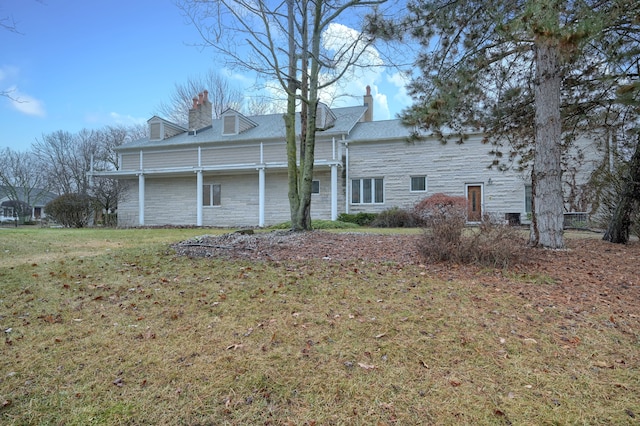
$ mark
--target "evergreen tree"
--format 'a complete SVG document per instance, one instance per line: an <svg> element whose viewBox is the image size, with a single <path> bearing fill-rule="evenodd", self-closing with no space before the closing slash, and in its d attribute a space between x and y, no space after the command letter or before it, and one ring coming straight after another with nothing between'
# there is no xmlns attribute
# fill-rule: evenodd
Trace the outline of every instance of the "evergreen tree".
<svg viewBox="0 0 640 426"><path fill-rule="evenodd" d="M494 166L503 167L518 159L518 166L531 168L533 195L533 217L530 240L535 245L552 248L564 248L561 155L579 133L608 127L619 128L621 106L615 91L635 78L628 65L638 61L638 21L636 2L629 0L598 1L524 0L487 2L471 0L414 0L409 3L405 29L423 45L417 63L421 74L414 77L409 89L415 100L414 106L402 113L404 121L419 128L434 131L444 142L450 137L441 130L446 127L457 134L457 142L463 142L465 133L470 127L486 132L488 141L496 144Z"/></svg>

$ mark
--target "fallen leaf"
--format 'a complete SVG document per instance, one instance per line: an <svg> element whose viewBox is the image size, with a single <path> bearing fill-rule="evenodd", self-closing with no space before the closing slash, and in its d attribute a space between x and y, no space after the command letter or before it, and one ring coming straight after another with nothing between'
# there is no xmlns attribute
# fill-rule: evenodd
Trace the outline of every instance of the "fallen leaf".
<svg viewBox="0 0 640 426"><path fill-rule="evenodd" d="M243 347L243 345L241 344L234 344L227 347L226 346L226 350L235 350Z"/></svg>
<svg viewBox="0 0 640 426"><path fill-rule="evenodd" d="M383 333L376 335L375 338L378 339L379 339L385 336L386 334L387 333Z"/></svg>
<svg viewBox="0 0 640 426"><path fill-rule="evenodd" d="M376 366L374 365L361 363L357 363L359 364L357 365L366 370L371 370L376 369Z"/></svg>
<svg viewBox="0 0 640 426"><path fill-rule="evenodd" d="M614 365L603 361L597 361L592 364L596 367L603 368L608 368L613 369L614 367Z"/></svg>

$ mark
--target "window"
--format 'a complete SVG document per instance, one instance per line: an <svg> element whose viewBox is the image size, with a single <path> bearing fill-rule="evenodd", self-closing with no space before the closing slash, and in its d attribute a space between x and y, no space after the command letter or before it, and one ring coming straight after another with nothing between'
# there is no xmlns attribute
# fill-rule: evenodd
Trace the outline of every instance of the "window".
<svg viewBox="0 0 640 426"><path fill-rule="evenodd" d="M525 185L525 212L527 213L531 213L532 211L532 185Z"/></svg>
<svg viewBox="0 0 640 426"><path fill-rule="evenodd" d="M356 179L352 180L351 202L354 204L359 204L384 203L383 178L366 178L364 179Z"/></svg>
<svg viewBox="0 0 640 426"><path fill-rule="evenodd" d="M412 176L411 178L411 182L410 191L413 192L425 192L426 190L426 176Z"/></svg>
<svg viewBox="0 0 640 426"><path fill-rule="evenodd" d="M313 180L312 182L312 186L311 193L314 194L319 194L320 192L320 181L318 180Z"/></svg>
<svg viewBox="0 0 640 426"><path fill-rule="evenodd" d="M221 205L221 185L217 184L204 184L203 187L203 206L217 206Z"/></svg>

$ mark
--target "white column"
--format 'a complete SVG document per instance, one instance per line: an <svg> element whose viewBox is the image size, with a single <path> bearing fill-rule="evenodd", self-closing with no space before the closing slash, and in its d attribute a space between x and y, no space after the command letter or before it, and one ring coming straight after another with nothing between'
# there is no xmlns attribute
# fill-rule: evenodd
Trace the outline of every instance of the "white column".
<svg viewBox="0 0 640 426"><path fill-rule="evenodd" d="M336 164L332 164L331 167L331 220L336 221L338 217L337 207L338 203L338 167Z"/></svg>
<svg viewBox="0 0 640 426"><path fill-rule="evenodd" d="M145 197L145 178L143 173L139 173L139 180L138 184L139 188L139 225L143 226L144 224Z"/></svg>
<svg viewBox="0 0 640 426"><path fill-rule="evenodd" d="M201 169L196 172L197 176L197 183L196 206L197 211L196 226L203 226L203 175Z"/></svg>
<svg viewBox="0 0 640 426"><path fill-rule="evenodd" d="M349 206L351 194L351 185L349 173L349 153L348 144L346 141L344 145L345 147L345 165L344 163L346 179L345 186L345 213L349 214Z"/></svg>
<svg viewBox="0 0 640 426"><path fill-rule="evenodd" d="M259 221L258 226L263 227L265 223L265 167L263 166L258 168L259 174Z"/></svg>

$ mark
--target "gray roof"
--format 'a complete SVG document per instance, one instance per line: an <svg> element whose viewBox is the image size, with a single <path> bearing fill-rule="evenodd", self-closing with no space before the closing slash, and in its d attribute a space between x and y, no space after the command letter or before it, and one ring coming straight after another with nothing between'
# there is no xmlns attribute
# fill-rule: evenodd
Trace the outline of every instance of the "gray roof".
<svg viewBox="0 0 640 426"><path fill-rule="evenodd" d="M233 135L222 135L223 119L214 119L212 126L197 131L195 135L189 132L184 132L172 137L161 140L152 140L145 138L120 145L119 150L166 147L170 146L191 145L249 141L285 140L285 130L283 114L270 114L248 117L256 126L241 133ZM318 135L329 137L343 135L348 135L362 118L368 107L364 106L359 106L331 109L336 116L336 120L333 127L319 132ZM296 121L296 127L299 128L299 114Z"/></svg>
<svg viewBox="0 0 640 426"><path fill-rule="evenodd" d="M410 135L412 128L403 125L401 119L393 119L395 120L390 120L366 122L357 123L349 137L350 142L358 142L382 140L407 139Z"/></svg>
<svg viewBox="0 0 640 426"><path fill-rule="evenodd" d="M29 201L37 207L39 206L43 206L57 197L56 194L41 188L32 188L28 190L27 189L20 187L13 188L5 186L0 186L0 200L8 199L12 199L12 195L14 191L18 199L22 201Z"/></svg>

